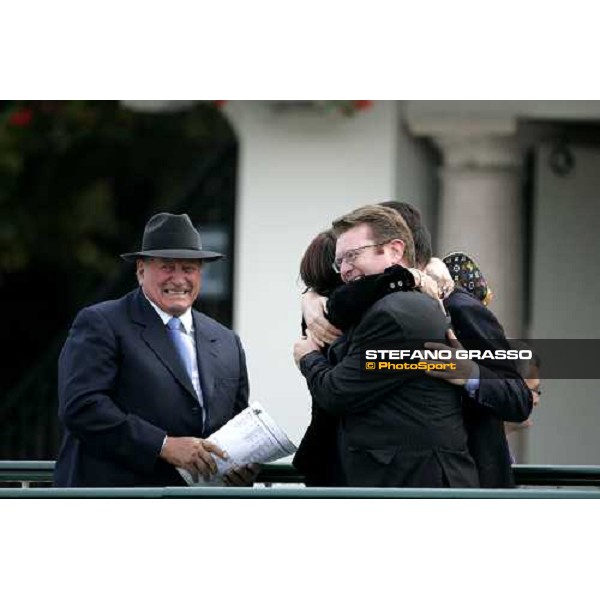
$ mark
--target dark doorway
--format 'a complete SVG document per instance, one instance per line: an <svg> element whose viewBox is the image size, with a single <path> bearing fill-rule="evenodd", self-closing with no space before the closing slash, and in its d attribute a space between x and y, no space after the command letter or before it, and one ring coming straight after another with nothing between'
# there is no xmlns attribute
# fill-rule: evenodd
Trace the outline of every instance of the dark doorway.
<svg viewBox="0 0 600 600"><path fill-rule="evenodd" d="M136 285L133 266L120 260L119 254L138 249L144 224L151 215L160 211L187 212L201 232L206 247L212 246L226 253L228 261L207 271L205 292L199 308L226 325L231 326L237 154L235 134L215 103L198 102L162 112L142 112L116 101L10 102L0 102L0 309L6 320L1 336L4 359L0 365L2 387L0 407L0 459L47 459L55 457L59 436L56 414L56 360L72 319L82 306L122 295Z"/></svg>

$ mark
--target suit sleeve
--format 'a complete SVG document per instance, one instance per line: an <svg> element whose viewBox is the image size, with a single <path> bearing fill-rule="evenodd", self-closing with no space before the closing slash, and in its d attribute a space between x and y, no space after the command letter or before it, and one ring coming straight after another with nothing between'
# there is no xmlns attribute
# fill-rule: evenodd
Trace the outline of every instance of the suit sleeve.
<svg viewBox="0 0 600 600"><path fill-rule="evenodd" d="M239 362L240 368L238 390L236 395L236 399L234 407L234 415L237 414L243 410L248 406L249 392L249 383L246 363L245 354L240 340L238 336L234 334L235 338L235 341L239 355Z"/></svg>
<svg viewBox="0 0 600 600"><path fill-rule="evenodd" d="M119 406L114 396L119 374L119 347L114 331L100 311L92 307L80 312L74 322L59 358L58 380L59 392L59 416L66 429L83 444L90 453L116 461L135 471L147 473L152 471L159 455L166 432L138 416L124 412Z"/></svg>
<svg viewBox="0 0 600 600"><path fill-rule="evenodd" d="M403 336L401 324L386 310L373 310L368 312L353 333L346 355L333 367L320 352L313 352L303 357L300 363L300 369L306 380L313 398L318 405L332 415L342 415L363 412L386 397L392 388L397 387L401 377L376 377L365 372L362 367L363 360L362 353L363 349L375 340L380 343L401 341Z"/></svg>
<svg viewBox="0 0 600 600"><path fill-rule="evenodd" d="M532 396L524 381L518 372L514 361L483 361L477 361L480 369L480 385L474 399L467 400L487 409L499 418L506 421L521 422L527 419L532 409ZM450 310L451 320L458 338L465 348L483 350L510 349L510 345L500 324L491 311L474 299L472 304L460 306Z"/></svg>

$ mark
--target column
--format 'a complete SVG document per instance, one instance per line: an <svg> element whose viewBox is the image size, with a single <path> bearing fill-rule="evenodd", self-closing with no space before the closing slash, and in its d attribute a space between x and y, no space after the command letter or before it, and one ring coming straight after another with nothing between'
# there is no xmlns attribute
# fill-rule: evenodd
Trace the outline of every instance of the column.
<svg viewBox="0 0 600 600"><path fill-rule="evenodd" d="M414 134L429 137L442 152L443 164L440 171L441 190L437 212L438 235L434 250L439 256L454 251L464 251L478 262L494 293L494 299L490 307L504 327L508 337L522 337L524 330L524 210L521 191L521 154L516 137L516 121L510 118L430 117L424 118L412 118L408 125Z"/></svg>

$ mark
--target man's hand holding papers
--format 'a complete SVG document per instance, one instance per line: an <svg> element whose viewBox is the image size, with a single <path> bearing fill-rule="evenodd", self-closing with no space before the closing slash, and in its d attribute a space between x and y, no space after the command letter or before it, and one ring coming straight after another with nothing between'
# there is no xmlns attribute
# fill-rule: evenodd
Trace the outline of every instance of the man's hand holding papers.
<svg viewBox="0 0 600 600"><path fill-rule="evenodd" d="M228 486L252 486L260 471L260 465L255 463L250 463L250 464L234 468L227 472L222 476L223 482Z"/></svg>
<svg viewBox="0 0 600 600"><path fill-rule="evenodd" d="M207 439L222 450L226 458L214 455L217 471L214 477L195 478L187 469L179 468L179 472L189 485L251 485L258 474L258 463L268 463L290 455L297 449L294 445L259 403L255 401Z"/></svg>

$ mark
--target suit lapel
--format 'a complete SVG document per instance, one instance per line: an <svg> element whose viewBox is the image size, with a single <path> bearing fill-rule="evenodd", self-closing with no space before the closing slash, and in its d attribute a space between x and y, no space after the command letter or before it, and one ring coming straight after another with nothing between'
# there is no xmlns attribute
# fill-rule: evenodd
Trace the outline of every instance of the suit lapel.
<svg viewBox="0 0 600 600"><path fill-rule="evenodd" d="M211 403L213 398L215 365L218 358L217 345L217 338L203 323L198 311L192 310L193 322L199 373L205 409L208 415L210 412Z"/></svg>
<svg viewBox="0 0 600 600"><path fill-rule="evenodd" d="M132 314L132 319L144 327L141 332L142 339L154 353L158 359L164 364L174 377L192 396L197 402L197 395L173 344L169 338L167 330L160 318L145 298L139 289L134 299Z"/></svg>

